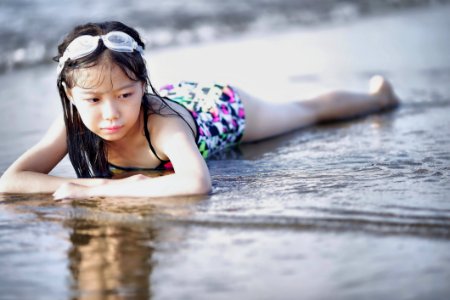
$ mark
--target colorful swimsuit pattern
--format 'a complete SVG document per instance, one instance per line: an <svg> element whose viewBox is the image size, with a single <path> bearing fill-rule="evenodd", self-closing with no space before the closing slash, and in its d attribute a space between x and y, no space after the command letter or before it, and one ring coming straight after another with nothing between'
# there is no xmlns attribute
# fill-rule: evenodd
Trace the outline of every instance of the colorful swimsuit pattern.
<svg viewBox="0 0 450 300"><path fill-rule="evenodd" d="M198 148L203 157L206 158L211 154L239 143L243 135L245 127L245 111L241 100L237 92L231 87L227 85L211 84L202 84L184 81L175 85L171 84L165 86L160 89L160 95L168 98L184 106L192 115L197 125L197 142Z"/></svg>

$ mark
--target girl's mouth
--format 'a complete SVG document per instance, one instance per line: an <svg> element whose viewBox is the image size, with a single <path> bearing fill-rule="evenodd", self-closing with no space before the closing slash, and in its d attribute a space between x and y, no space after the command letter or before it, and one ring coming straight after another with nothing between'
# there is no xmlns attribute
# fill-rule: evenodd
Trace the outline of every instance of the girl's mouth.
<svg viewBox="0 0 450 300"><path fill-rule="evenodd" d="M101 130L107 133L114 133L120 130L123 126L124 125L116 125L114 126L102 127Z"/></svg>

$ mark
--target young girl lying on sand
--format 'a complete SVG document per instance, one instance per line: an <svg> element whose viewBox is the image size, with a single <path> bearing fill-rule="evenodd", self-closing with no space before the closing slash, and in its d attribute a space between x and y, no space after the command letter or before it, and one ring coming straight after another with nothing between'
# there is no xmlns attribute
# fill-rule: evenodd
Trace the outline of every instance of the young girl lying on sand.
<svg viewBox="0 0 450 300"><path fill-rule="evenodd" d="M57 83L64 113L56 119L42 140L27 151L5 171L0 181L0 192L13 193L53 193L54 199L105 196L147 197L204 194L211 192L211 179L205 160L209 155L233 145L265 139L320 122L338 120L380 111L396 106L398 101L390 84L380 76L372 77L368 94L359 94L347 92L332 92L309 100L278 104L261 101L234 86L216 84L204 85L192 82L184 82L166 86L157 91L150 83L143 54L145 46L135 30L119 22L106 22L81 25L73 29L59 46L55 60L59 61ZM78 178L64 178L47 175L68 153ZM135 175L120 179L112 179L115 173L126 171L143 171L150 169L174 169L170 175L151 178L143 175Z"/></svg>

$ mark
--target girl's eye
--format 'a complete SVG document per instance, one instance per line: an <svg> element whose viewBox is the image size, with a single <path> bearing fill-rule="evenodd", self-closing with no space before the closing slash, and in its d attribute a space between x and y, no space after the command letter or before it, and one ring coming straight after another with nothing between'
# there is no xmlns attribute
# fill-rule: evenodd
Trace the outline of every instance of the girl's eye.
<svg viewBox="0 0 450 300"><path fill-rule="evenodd" d="M121 94L119 98L123 98L121 99L126 98L127 98L131 96L133 94L131 93L123 93L125 94Z"/></svg>
<svg viewBox="0 0 450 300"><path fill-rule="evenodd" d="M84 100L90 103L96 103L100 100L97 98L88 98L90 99L86 99Z"/></svg>

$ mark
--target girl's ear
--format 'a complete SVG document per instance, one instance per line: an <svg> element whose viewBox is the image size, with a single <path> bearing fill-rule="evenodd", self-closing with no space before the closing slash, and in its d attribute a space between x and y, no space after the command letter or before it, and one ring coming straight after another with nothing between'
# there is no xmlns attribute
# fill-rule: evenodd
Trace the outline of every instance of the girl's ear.
<svg viewBox="0 0 450 300"><path fill-rule="evenodd" d="M68 88L65 82L62 82L63 88L64 86L64 90L66 94L66 95L68 98L72 103L73 104L74 104L72 94L70 88Z"/></svg>

